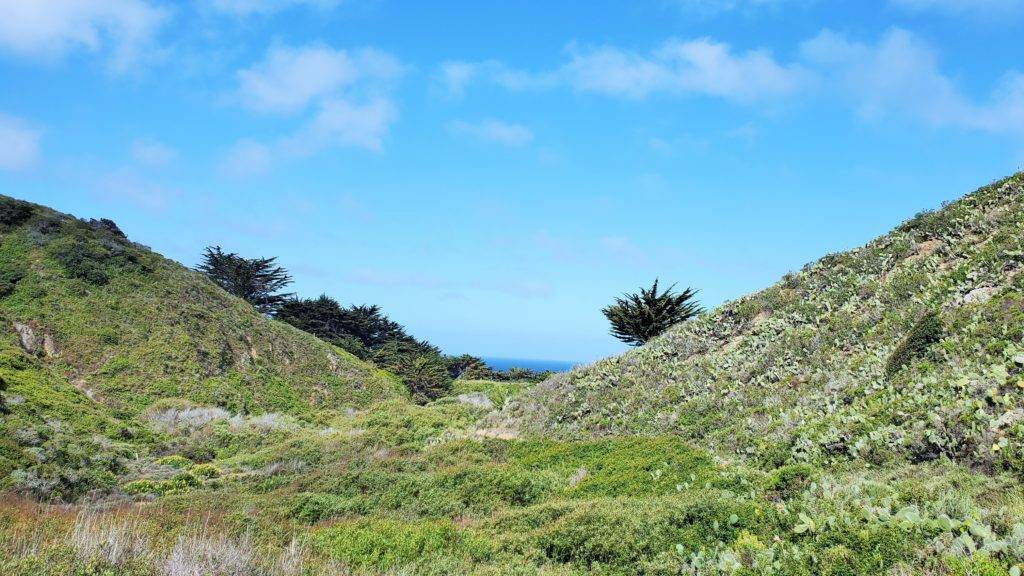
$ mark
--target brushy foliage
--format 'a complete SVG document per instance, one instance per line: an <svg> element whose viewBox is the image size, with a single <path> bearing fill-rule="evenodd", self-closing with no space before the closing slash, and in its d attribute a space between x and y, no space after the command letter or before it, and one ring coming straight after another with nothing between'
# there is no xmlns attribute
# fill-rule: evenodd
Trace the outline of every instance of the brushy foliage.
<svg viewBox="0 0 1024 576"><path fill-rule="evenodd" d="M915 359L923 357L930 347L941 340L944 328L941 317L937 312L932 311L927 313L913 325L906 338L899 343L887 360L885 371L887 376L892 377L902 368Z"/></svg>
<svg viewBox="0 0 1024 576"><path fill-rule="evenodd" d="M1024 176L1020 173L982 189L848 253L826 256L765 290L730 303L672 329L648 345L547 380L488 420L489 426L563 438L625 434L677 434L741 461L771 468L789 464L831 465L851 461L887 466L947 458L987 470L1024 470L1024 421L1018 409L1024 398L1021 382L1024 358ZM909 369L885 376L892 348L921 317L922 309L938 313L924 326L934 339L938 319L944 327L941 339Z"/></svg>
<svg viewBox="0 0 1024 576"><path fill-rule="evenodd" d="M698 315L701 310L699 303L693 300L697 292L689 287L679 294L673 293L674 285L659 293L657 278L650 288L641 288L639 293L625 294L621 297L616 298L615 303L604 308L602 312L611 324L610 333L618 339L631 345L640 346L674 326Z"/></svg>
<svg viewBox="0 0 1024 576"><path fill-rule="evenodd" d="M28 221L34 215L34 208L32 204L4 196L0 196L0 226L7 227L13 227L18 226Z"/></svg>
<svg viewBox="0 0 1024 576"><path fill-rule="evenodd" d="M195 268L226 291L248 302L262 314L272 314L293 295L280 292L292 282L292 278L283 267L276 265L276 258L245 258L235 253L226 253L218 245L205 248L201 263Z"/></svg>
<svg viewBox="0 0 1024 576"><path fill-rule="evenodd" d="M27 274L0 304L0 321L25 320L57 341L56 356L27 354L12 333L0 341L0 368L11 413L0 418L0 483L22 496L0 495L0 573L18 576L176 576L180 574L299 576L390 574L700 576L860 575L1015 576L1024 562L1024 411L1024 243L1020 177L992 186L855 253L828 257L772 287L673 329L647 347L536 384L455 379L451 393L489 399L499 413L448 395L420 405L374 381L375 372L328 344L260 316L202 280L139 251L152 274L115 273L103 292L64 276L32 233L38 213L0 243L0 267L21 263ZM885 378L886 359L924 309L939 311L944 336L908 369ZM227 359L240 349L233 377L196 382L194 375ZM39 500L99 500L103 506L38 506ZM139 294L173 309L173 316L140 304ZM338 365L333 371L311 361L330 351ZM131 329L139 317L148 319L145 339ZM162 292L148 284L154 274L165 280ZM217 344L226 341L232 350L219 356ZM46 238L61 242L64 226Z"/></svg>

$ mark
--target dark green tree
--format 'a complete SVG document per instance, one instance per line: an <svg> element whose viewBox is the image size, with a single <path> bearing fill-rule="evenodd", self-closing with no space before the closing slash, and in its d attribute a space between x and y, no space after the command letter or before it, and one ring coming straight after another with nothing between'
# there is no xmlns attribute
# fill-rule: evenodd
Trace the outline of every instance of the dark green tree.
<svg viewBox="0 0 1024 576"><path fill-rule="evenodd" d="M374 363L398 376L406 386L414 400L421 404L436 399L450 392L452 382L447 365L437 349L428 343L413 340L409 341L394 340L386 343L374 351L372 357Z"/></svg>
<svg viewBox="0 0 1024 576"><path fill-rule="evenodd" d="M292 283L292 279L285 269L276 264L276 258L261 258L247 259L235 253L226 253L218 246L206 247L201 262L196 268L226 291L247 301L263 314L272 314L292 295L279 292Z"/></svg>
<svg viewBox="0 0 1024 576"><path fill-rule="evenodd" d="M290 299L283 303L277 311L276 318L337 345L345 347L344 342L355 338L364 348L377 348L390 341L414 341L400 324L391 320L375 305L363 305L344 307L331 297L323 295L315 299Z"/></svg>
<svg viewBox="0 0 1024 576"><path fill-rule="evenodd" d="M481 358L467 354L463 354L458 356L444 356L449 375L454 379L491 379L494 373L483 361Z"/></svg>
<svg viewBox="0 0 1024 576"><path fill-rule="evenodd" d="M649 289L641 288L639 293L626 294L616 299L615 303L601 310L611 324L610 333L620 340L634 346L640 346L662 333L672 326L698 315L702 310L698 302L694 300L697 292L689 288L678 294L673 292L674 285L659 293L657 278Z"/></svg>

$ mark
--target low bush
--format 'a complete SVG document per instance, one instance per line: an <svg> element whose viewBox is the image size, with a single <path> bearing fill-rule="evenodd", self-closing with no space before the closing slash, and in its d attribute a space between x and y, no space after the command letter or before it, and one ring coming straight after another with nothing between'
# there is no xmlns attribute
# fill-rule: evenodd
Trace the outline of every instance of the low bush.
<svg viewBox="0 0 1024 576"><path fill-rule="evenodd" d="M904 340L897 346L888 359L885 370L887 376L892 377L902 368L914 360L923 356L931 346L941 340L943 333L943 321L937 312L932 311L927 313L916 322Z"/></svg>
<svg viewBox="0 0 1024 576"><path fill-rule="evenodd" d="M355 567L387 570L415 561L423 561L438 555L454 555L474 559L486 559L491 553L490 546L484 540L457 529L450 520L436 521L404 522L396 520L367 518L355 521L341 522L315 532L312 541L315 548L333 558Z"/></svg>

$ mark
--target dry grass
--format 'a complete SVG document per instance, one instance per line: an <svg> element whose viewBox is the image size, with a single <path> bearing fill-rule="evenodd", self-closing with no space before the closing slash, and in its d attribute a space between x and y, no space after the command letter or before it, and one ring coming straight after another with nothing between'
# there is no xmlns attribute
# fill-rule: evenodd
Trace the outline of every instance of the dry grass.
<svg viewBox="0 0 1024 576"><path fill-rule="evenodd" d="M145 574L155 576L341 576L349 573L345 567L313 558L300 538L294 537L284 546L256 542L250 533L233 538L211 523L211 516L199 523L187 514L180 518L184 525L174 538L167 529L165 510L135 506L104 510L92 507L46 506L5 494L0 499L0 559L0 566L18 566L60 557L68 566L52 567L52 574L73 574L82 566L101 567L118 573Z"/></svg>

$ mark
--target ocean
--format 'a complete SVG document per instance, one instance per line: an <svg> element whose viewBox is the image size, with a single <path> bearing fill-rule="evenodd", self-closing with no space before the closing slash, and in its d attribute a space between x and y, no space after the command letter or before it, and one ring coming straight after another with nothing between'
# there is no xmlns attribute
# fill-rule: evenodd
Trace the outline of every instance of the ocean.
<svg viewBox="0 0 1024 576"><path fill-rule="evenodd" d="M580 363L575 362L551 360L525 359L485 357L481 359L491 368L495 370L502 371L514 367L525 368L538 371L564 372L569 370Z"/></svg>

